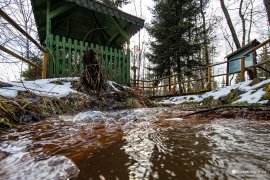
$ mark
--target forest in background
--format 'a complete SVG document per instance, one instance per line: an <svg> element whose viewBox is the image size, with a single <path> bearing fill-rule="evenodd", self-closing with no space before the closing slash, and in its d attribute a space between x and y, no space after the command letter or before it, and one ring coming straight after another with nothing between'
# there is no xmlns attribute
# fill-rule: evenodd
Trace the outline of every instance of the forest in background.
<svg viewBox="0 0 270 180"><path fill-rule="evenodd" d="M254 38L254 34L259 35L263 40L267 38L268 34L268 28L266 11L267 1L259 0L224 1L202 0L193 1L189 0L181 1L172 1L153 0L153 6L149 8L153 16L151 19L145 17L144 2L141 0L119 0L115 1L107 0L102 0L103 3L125 10L126 4L134 8L128 12L139 17L149 19L146 22L146 28L133 37L131 66L137 70L136 76L132 75L135 79L146 79L164 76L176 73L183 73L178 78L179 81L186 79L194 78L198 76L203 77L207 76L207 70L194 74L193 71L196 67L205 67L210 63L221 61L226 54L221 54L220 50L218 46L221 41L226 41L226 50L221 51L228 54L240 47L244 46ZM0 19L0 29L2 33L0 40L1 45L5 45L26 58L41 63L41 53L27 40L21 36L9 25L2 19ZM0 3L0 7L6 12L27 32L37 39L38 38L30 2L29 0L5 0ZM0 51L1 71L1 77L3 81L15 75L15 79L20 79L23 70L28 68L17 60L8 56ZM268 50L266 47L264 54L268 54ZM261 60L267 58L265 55ZM217 11L222 9L224 11Z"/></svg>

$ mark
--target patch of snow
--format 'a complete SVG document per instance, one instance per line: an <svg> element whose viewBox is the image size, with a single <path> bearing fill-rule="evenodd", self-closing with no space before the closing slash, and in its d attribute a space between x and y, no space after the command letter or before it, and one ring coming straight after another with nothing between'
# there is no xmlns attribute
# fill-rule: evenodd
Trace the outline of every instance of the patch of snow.
<svg viewBox="0 0 270 180"><path fill-rule="evenodd" d="M241 95L239 100L234 102L234 103L243 102L254 103L258 103L262 97L265 93L262 87L261 89L260 89L255 92L255 90L266 84L270 83L270 79L263 81L253 86L249 86L249 85L252 81L251 80L243 82L229 86L223 88L208 92L202 95L190 95L184 96L172 97L166 100L163 100L159 103L164 104L181 104L187 102L200 102L209 97L213 97L214 100L217 100L222 97L229 95L231 91L235 89L239 89L241 91L245 92L245 93ZM261 102L264 103L266 102Z"/></svg>
<svg viewBox="0 0 270 180"><path fill-rule="evenodd" d="M262 104L268 104L269 102L269 100L262 100L264 101L260 101L257 103Z"/></svg>
<svg viewBox="0 0 270 180"><path fill-rule="evenodd" d="M169 98L170 99L161 101L162 104L180 104L186 102L199 102L203 100L203 97L198 95L189 95L187 96L181 96Z"/></svg>
<svg viewBox="0 0 270 180"><path fill-rule="evenodd" d="M259 83L253 86L247 86L249 85L244 86L240 86L240 88L239 89L243 91L250 91L258 88L266 84L270 83L270 79L268 80L266 80Z"/></svg>
<svg viewBox="0 0 270 180"><path fill-rule="evenodd" d="M256 91L254 91L252 90L247 92L239 96L242 97L238 100L234 102L233 103L233 104L238 103L244 102L251 103L255 103L259 102L259 101L265 93L265 90L264 92L263 88L260 89Z"/></svg>
<svg viewBox="0 0 270 180"><path fill-rule="evenodd" d="M13 82L9 83L14 87L6 87L0 88L0 95L6 97L13 98L17 96L19 91L29 91L37 95L52 97L65 97L69 95L71 93L78 93L78 92L72 89L71 86L71 82L67 82L70 81L76 81L79 79L77 78L53 78L51 79L43 79L32 81ZM63 85L60 85L52 83L50 83L57 80L61 80L63 83Z"/></svg>
<svg viewBox="0 0 270 180"><path fill-rule="evenodd" d="M9 88L1 88L0 91L0 95L6 97L10 98L14 98L18 95L18 91L16 90L10 89L13 87Z"/></svg>
<svg viewBox="0 0 270 180"><path fill-rule="evenodd" d="M114 91L119 92L121 91L115 87L114 84L117 84L115 82L111 81L107 81L110 87L112 87Z"/></svg>

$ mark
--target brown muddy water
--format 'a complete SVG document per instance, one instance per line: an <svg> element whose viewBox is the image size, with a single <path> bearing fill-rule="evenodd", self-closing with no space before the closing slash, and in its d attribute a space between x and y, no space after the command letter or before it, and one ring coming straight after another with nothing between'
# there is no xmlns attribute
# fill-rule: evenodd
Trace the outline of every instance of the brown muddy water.
<svg viewBox="0 0 270 180"><path fill-rule="evenodd" d="M110 112L97 112L93 111L82 113L74 117L70 116L63 116L59 118L52 118L42 122L21 126L16 130L0 135L0 179L119 179L270 179L270 121L261 121L249 119L206 119L202 118L188 119L176 118L186 113L172 108L155 108L153 109L141 109Z"/></svg>

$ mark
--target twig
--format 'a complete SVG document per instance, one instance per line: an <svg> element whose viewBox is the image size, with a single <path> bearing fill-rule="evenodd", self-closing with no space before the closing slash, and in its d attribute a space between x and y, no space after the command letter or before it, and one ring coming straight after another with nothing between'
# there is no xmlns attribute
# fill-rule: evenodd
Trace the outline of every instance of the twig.
<svg viewBox="0 0 270 180"><path fill-rule="evenodd" d="M54 94L60 94L56 92L51 92L38 90L29 88L28 89L33 91L42 92ZM13 90L20 91L18 89L6 88L7 87L3 88L0 89L4 89L9 90ZM14 85L12 86L20 87L22 86L18 86ZM29 90L28 92L30 92Z"/></svg>

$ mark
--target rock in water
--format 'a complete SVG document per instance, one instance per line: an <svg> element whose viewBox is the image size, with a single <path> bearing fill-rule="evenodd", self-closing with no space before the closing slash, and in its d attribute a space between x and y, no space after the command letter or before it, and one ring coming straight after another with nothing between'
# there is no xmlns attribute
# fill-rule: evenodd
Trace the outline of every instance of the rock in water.
<svg viewBox="0 0 270 180"><path fill-rule="evenodd" d="M73 120L74 123L86 123L97 122L101 122L106 121L106 115L99 111L89 111L87 112L83 112L78 114Z"/></svg>

